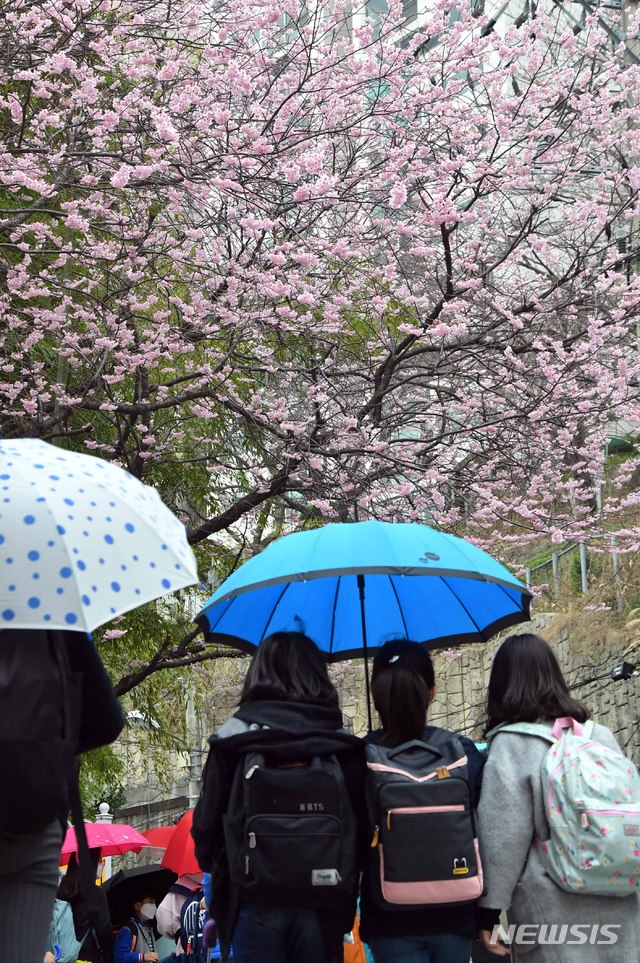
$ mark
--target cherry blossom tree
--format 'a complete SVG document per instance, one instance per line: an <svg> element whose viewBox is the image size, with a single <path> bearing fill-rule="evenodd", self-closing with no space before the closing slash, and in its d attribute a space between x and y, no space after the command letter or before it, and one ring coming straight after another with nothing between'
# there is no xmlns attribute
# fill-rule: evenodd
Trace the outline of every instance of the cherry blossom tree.
<svg viewBox="0 0 640 963"><path fill-rule="evenodd" d="M378 15L341 0L227 0L4 0L0 59L0 290L2 431L8 436L33 435L115 459L150 484L186 519L205 572L218 578L281 531L323 520L375 517L425 521L466 535L513 561L537 539L602 541L615 531L618 552L633 552L640 543L636 455L609 470L604 456L610 436L639 432L637 319L640 291L633 255L640 214L637 109L640 79L637 61L619 30L594 13L571 18L554 4L508 10L435 0L413 30L397 0ZM168 613L163 639L142 665L119 670L121 692L129 691L154 672L215 656ZM117 637L127 622L106 633L121 660Z"/></svg>

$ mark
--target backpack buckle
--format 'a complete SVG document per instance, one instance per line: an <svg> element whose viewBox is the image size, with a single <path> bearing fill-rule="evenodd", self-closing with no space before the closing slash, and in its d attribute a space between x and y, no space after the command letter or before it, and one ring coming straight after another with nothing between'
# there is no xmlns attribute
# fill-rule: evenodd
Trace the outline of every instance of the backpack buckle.
<svg viewBox="0 0 640 963"><path fill-rule="evenodd" d="M449 769L445 766L437 768L437 779L443 779L450 778L450 773Z"/></svg>

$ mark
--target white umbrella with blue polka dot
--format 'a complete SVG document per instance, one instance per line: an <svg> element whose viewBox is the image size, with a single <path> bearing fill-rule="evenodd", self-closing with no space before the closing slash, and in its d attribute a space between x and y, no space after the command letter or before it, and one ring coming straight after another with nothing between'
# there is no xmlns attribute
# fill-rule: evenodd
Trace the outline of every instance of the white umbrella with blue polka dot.
<svg viewBox="0 0 640 963"><path fill-rule="evenodd" d="M96 457L60 449L37 439L0 440L0 627L74 629L87 632L144 603L198 581L195 558L186 538L185 527L160 500L159 494L116 465Z"/></svg>

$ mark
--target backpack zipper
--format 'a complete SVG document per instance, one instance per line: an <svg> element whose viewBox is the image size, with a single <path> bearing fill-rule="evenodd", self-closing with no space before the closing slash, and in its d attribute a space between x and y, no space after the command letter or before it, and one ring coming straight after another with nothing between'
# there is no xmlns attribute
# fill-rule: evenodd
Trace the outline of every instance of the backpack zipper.
<svg viewBox="0 0 640 963"><path fill-rule="evenodd" d="M469 763L466 755L461 758L423 776L417 776L405 769L368 761L366 767L375 772L382 772L398 774L414 782L420 783L428 781L435 778L441 779L448 778L450 770L465 766Z"/></svg>
<svg viewBox="0 0 640 963"><path fill-rule="evenodd" d="M456 812L464 812L466 807L462 804L452 804L450 805L441 805L417 807L396 807L387 810L387 830L391 830L391 816L401 814L411 815L437 813Z"/></svg>
<svg viewBox="0 0 640 963"><path fill-rule="evenodd" d="M607 816L622 816L635 817L639 814L635 812L618 809L597 809L581 809L581 824L583 828L588 828L589 824L588 815Z"/></svg>

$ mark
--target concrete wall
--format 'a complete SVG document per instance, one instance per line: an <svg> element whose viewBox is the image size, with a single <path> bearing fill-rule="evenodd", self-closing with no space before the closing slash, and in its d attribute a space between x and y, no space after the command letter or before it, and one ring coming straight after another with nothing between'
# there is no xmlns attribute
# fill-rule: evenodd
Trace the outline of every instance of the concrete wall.
<svg viewBox="0 0 640 963"><path fill-rule="evenodd" d="M569 685L576 685L573 694L591 710L594 718L612 730L624 751L640 766L640 677L618 682L609 679L611 668L625 658L629 661L640 660L640 641L636 626L625 627L609 613L583 612L571 616L537 615L529 625L517 627L512 632L533 631L545 637L553 647ZM429 714L429 722L465 734L478 741L483 741L484 701L489 674L494 655L501 642L510 632L505 632L487 643L434 654L437 693ZM366 710L362 666L354 662L341 688L345 716L354 732L360 734L366 732ZM586 682L602 674L605 678Z"/></svg>

